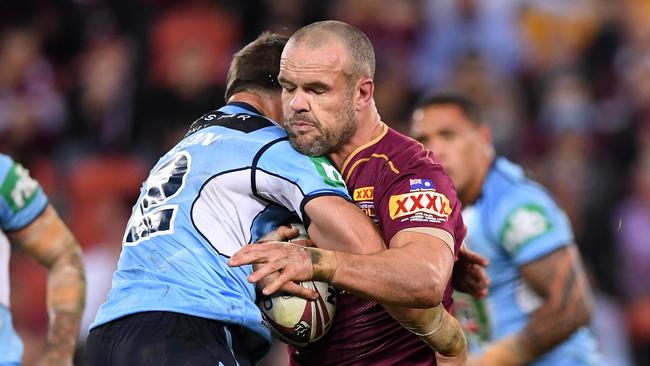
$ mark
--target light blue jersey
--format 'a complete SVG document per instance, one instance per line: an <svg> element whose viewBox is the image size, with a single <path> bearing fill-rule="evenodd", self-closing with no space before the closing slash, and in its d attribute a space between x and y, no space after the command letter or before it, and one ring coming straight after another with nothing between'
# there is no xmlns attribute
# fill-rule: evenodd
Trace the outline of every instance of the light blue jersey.
<svg viewBox="0 0 650 366"><path fill-rule="evenodd" d="M242 103L232 103L220 109L207 114L193 124L188 135L159 160L144 183L125 232L122 251L107 301L100 308L91 329L125 315L149 311L169 311L207 318L242 326L270 341L270 331L264 326L256 301L255 287L246 280L252 271L251 266L232 268L226 264L227 259L243 246L254 242L267 232L294 217L310 222L302 209L309 199L323 195L338 195L350 200L341 176L325 158L308 158L291 148L285 130L258 114L249 106Z"/></svg>
<svg viewBox="0 0 650 366"><path fill-rule="evenodd" d="M488 258L491 264L486 268L491 281L488 298L482 302L470 299L465 295L458 296L456 303L457 315L467 332L471 351L477 353L485 342L492 342L520 331L528 321L529 315L541 305L542 301L518 274L518 267L542 257L557 249L573 243L572 231L567 217L545 190L538 184L527 179L521 167L503 158L497 158L484 182L480 198L472 205L466 207L462 212L468 231L465 242L469 248ZM582 328L560 345L533 364L537 366L599 365L595 339L587 328Z"/></svg>
<svg viewBox="0 0 650 366"><path fill-rule="evenodd" d="M11 248L6 233L23 229L42 214L48 203L46 196L37 182L29 176L28 171L4 154L0 154L0 287L0 365L22 365L23 345L21 341L13 327L9 304L9 261Z"/></svg>

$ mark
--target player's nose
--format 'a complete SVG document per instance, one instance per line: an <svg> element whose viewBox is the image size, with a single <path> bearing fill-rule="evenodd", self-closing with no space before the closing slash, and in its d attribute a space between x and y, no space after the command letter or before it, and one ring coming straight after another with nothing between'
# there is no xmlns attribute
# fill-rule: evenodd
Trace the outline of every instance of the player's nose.
<svg viewBox="0 0 650 366"><path fill-rule="evenodd" d="M289 104L292 110L297 113L301 112L308 111L309 107L309 105L303 92L297 91L293 96L291 99Z"/></svg>

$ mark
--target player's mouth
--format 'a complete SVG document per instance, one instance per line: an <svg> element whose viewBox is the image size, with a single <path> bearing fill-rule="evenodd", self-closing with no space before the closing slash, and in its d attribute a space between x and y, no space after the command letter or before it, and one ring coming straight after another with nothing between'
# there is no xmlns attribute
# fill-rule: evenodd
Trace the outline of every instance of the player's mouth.
<svg viewBox="0 0 650 366"><path fill-rule="evenodd" d="M294 120L289 123L289 127L294 133L303 134L308 132L315 128L314 124L306 121L296 120Z"/></svg>

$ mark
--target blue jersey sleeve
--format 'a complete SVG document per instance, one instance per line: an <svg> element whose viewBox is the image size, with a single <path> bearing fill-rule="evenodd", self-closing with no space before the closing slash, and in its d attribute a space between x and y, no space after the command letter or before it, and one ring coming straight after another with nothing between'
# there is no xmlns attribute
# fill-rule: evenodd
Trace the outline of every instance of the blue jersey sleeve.
<svg viewBox="0 0 650 366"><path fill-rule="evenodd" d="M301 154L292 148L288 141L282 140L270 146L262 153L255 166L255 175L256 179L255 186L256 194L290 209L298 214L304 220L302 209L304 205L309 199L323 195L338 195L350 201L349 193L342 177L329 160L321 157L309 157Z"/></svg>
<svg viewBox="0 0 650 366"><path fill-rule="evenodd" d="M21 229L28 225L42 213L47 204L47 199L39 184L31 177L26 169L5 155L0 155L0 226L3 231L13 231Z"/></svg>
<svg viewBox="0 0 650 366"><path fill-rule="evenodd" d="M493 235L500 243L502 248L513 260L518 265L522 265L544 256L558 248L565 246L573 242L573 236L570 223L565 213L561 210L550 196L540 187L531 185L517 187L513 192L509 192L507 198L500 200L489 220L490 229Z"/></svg>

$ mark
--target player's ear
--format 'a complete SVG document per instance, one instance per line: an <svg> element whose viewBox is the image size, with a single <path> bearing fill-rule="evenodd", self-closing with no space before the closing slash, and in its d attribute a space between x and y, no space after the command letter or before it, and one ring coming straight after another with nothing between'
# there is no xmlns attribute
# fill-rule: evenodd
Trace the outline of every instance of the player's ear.
<svg viewBox="0 0 650 366"><path fill-rule="evenodd" d="M481 124L480 124L478 128L480 137L483 142L488 145L492 145L492 134L491 130L488 126L487 124L483 123Z"/></svg>
<svg viewBox="0 0 650 366"><path fill-rule="evenodd" d="M374 92L374 82L371 78L364 77L357 82L356 89L357 93L355 93L357 96L355 102L355 106L358 111L363 109L372 103Z"/></svg>

